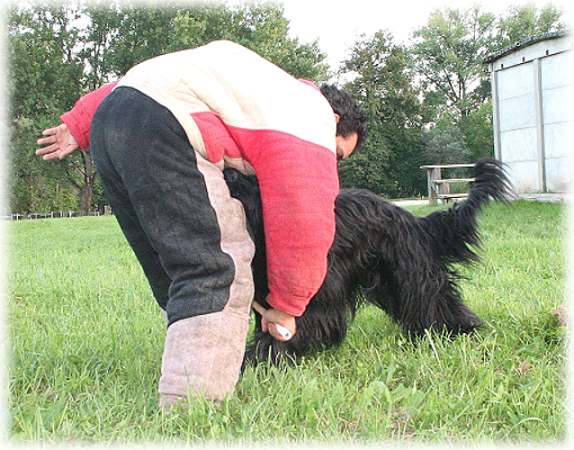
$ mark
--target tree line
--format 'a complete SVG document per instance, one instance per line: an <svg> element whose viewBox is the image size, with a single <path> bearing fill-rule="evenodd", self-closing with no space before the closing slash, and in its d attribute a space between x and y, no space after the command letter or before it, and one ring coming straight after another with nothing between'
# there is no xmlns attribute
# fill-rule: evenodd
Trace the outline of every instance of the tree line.
<svg viewBox="0 0 574 450"><path fill-rule="evenodd" d="M362 36L354 43L340 67L329 67L318 41L303 42L289 35L289 22L281 5L261 3L238 5L219 4L146 6L128 3L88 3L78 0L56 5L20 4L9 9L8 26L10 113L10 207L13 212L45 211L74 209L84 212L103 208L106 203L89 152L78 152L62 161L46 163L35 156L36 140L43 129L59 123L59 115L70 108L81 95L120 77L135 64L160 54L198 46L217 39L230 39L252 49L296 77L309 79L319 83L335 79L360 100L368 115L370 136L361 151L340 165L341 185L367 188L390 197L415 196L426 191L426 179L419 166L428 163L470 162L493 152L492 112L489 75L483 62L485 57L530 36L565 29L560 9L549 5L542 8L523 6L511 7L501 18L478 7L467 9L446 8L434 11L420 29L415 30L407 43L398 42L387 29Z"/></svg>

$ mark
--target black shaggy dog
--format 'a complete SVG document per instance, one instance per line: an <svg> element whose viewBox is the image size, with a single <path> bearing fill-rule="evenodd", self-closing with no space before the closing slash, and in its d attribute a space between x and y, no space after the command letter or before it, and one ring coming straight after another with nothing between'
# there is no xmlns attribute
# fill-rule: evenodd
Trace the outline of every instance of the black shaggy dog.
<svg viewBox="0 0 574 450"><path fill-rule="evenodd" d="M354 316L360 302L365 300L383 310L399 323L407 334L417 336L428 330L446 331L453 335L470 332L481 324L480 319L464 305L457 284L459 277L452 264L475 262L479 259L473 248L478 248L480 241L477 225L477 214L490 199L505 201L510 185L500 162L486 157L475 164L475 181L466 200L446 210L434 212L425 217L418 217L366 190L356 189L342 189L336 200L336 235L328 256L328 271L321 288L312 299L303 315L296 320L297 333L290 341L280 342L261 330L261 317L257 313L254 338L247 348L245 362L255 363L269 359L276 363L284 356L296 357L312 350L320 350L339 344L345 337L348 324ZM264 236L260 198L256 178L244 176L233 170L226 170L224 175L232 196L243 203L257 251L252 264L255 286L255 300L266 307L267 285Z"/></svg>

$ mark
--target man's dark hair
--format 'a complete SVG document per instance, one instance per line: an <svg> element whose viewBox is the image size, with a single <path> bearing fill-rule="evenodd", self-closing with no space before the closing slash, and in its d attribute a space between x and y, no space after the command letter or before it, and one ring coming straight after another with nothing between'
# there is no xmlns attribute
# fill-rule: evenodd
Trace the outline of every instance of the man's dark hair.
<svg viewBox="0 0 574 450"><path fill-rule="evenodd" d="M356 149L358 149L364 141L367 134L367 119L365 113L351 95L335 86L335 85L324 84L320 87L320 91L330 104L334 112L341 116L335 133L339 136L347 136L354 132L357 132L358 138Z"/></svg>

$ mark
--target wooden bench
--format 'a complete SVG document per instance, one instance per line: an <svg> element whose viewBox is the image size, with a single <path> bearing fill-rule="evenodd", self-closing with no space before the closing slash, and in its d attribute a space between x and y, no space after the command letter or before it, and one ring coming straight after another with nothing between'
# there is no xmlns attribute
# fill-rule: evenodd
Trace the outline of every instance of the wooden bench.
<svg viewBox="0 0 574 450"><path fill-rule="evenodd" d="M419 168L425 169L427 174L427 181L429 205L436 205L439 200L447 201L451 199L464 198L468 197L468 193L450 193L450 186L452 183L473 182L475 178L442 178L442 169L468 168L475 167L475 164L448 164L446 165L424 165Z"/></svg>

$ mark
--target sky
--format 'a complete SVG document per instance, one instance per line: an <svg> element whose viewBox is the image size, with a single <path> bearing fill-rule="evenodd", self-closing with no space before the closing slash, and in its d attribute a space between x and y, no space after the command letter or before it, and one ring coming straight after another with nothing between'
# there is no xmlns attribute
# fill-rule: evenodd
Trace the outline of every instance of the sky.
<svg viewBox="0 0 574 450"><path fill-rule="evenodd" d="M290 21L290 33L305 43L319 38L320 48L328 54L327 62L335 69L344 58L361 33L371 34L382 29L390 30L398 42L407 42L413 31L425 24L431 12L436 9L448 6L456 8L469 8L473 5L479 5L485 10L498 15L503 13L512 5L534 4L540 7L550 3L563 8L569 17L571 12L565 8L566 1L534 0L530 1L518 0L485 0L479 1L455 0L402 0L398 1L360 0L339 1L333 0L280 0L284 7L285 15Z"/></svg>

